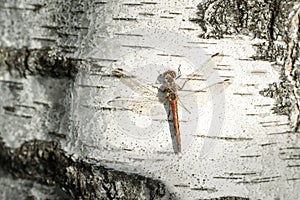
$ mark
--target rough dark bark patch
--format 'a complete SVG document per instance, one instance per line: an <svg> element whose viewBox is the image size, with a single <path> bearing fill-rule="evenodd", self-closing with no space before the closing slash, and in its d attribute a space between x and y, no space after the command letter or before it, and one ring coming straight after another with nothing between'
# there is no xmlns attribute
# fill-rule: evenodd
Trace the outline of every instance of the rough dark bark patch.
<svg viewBox="0 0 300 200"><path fill-rule="evenodd" d="M20 76L26 78L26 75L39 75L52 77L59 78L65 77L74 78L77 73L80 60L78 60L71 58L65 57L55 50L50 48L34 49L23 48L19 49L11 48L0 48L0 66L2 69L10 71L11 73L15 70L17 70Z"/></svg>
<svg viewBox="0 0 300 200"><path fill-rule="evenodd" d="M190 19L190 20L198 24L202 28L202 32L198 36L202 38L222 38L226 35L235 35L240 34L266 40L266 42L256 45L257 49L257 55L252 58L257 59L272 61L283 59L283 50L285 46L274 43L279 40L287 41L287 27L289 23L289 15L293 7L298 1L290 1L288 2L276 0L261 1L261 0L250 1L244 0L208 0L198 5L198 11L197 13L198 17Z"/></svg>
<svg viewBox="0 0 300 200"><path fill-rule="evenodd" d="M37 140L33 141L26 142L19 148L8 148L1 140L0 147L0 159L1 167L12 174L14 177L34 180L43 184L52 185L56 184L74 198L77 199L139 199L143 196L147 199L160 199L169 195L164 185L164 184L159 181L134 174L127 174L123 172L105 168L99 165L86 162L82 160L74 160L62 150L57 142L48 142Z"/></svg>

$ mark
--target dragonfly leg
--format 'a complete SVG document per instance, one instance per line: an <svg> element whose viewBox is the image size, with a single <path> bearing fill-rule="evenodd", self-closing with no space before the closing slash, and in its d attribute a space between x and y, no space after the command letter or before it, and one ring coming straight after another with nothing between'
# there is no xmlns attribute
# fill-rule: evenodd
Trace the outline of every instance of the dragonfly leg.
<svg viewBox="0 0 300 200"><path fill-rule="evenodd" d="M181 66L181 63L177 69L178 74L176 78L174 79L176 80L182 76L181 69L180 70Z"/></svg>
<svg viewBox="0 0 300 200"><path fill-rule="evenodd" d="M185 85L189 80L188 80L184 81L184 82L181 86L177 85L179 90L183 89Z"/></svg>

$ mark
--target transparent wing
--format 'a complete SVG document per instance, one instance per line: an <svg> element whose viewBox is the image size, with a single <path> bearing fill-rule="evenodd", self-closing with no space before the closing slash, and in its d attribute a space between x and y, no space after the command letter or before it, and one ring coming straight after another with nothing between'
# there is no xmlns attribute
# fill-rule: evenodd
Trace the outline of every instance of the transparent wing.
<svg viewBox="0 0 300 200"><path fill-rule="evenodd" d="M190 84L197 86L201 85L201 81L211 81L208 79L213 79L217 72L215 69L218 64L220 63L224 56L222 53L217 53L213 55L208 59L208 60L192 73L185 76L180 82L179 86L180 88L184 88L187 83Z"/></svg>
<svg viewBox="0 0 300 200"><path fill-rule="evenodd" d="M213 96L220 94L231 84L231 80L227 79L221 80L218 73L216 69L217 65L220 63L224 56L222 53L217 53L213 55L197 69L197 70L190 74L185 76L179 85L181 91L179 96L181 100L191 95L197 95L198 99L198 104L202 105L210 101Z"/></svg>
<svg viewBox="0 0 300 200"><path fill-rule="evenodd" d="M225 80L214 83L208 86L204 86L202 89L190 90L181 90L180 93L180 98L183 100L192 95L196 95L197 99L198 98L197 102L199 106L202 106L210 101L213 97L222 93L227 88L232 84L232 81L229 79L225 79Z"/></svg>
<svg viewBox="0 0 300 200"><path fill-rule="evenodd" d="M130 88L135 92L145 97L149 98L153 98L157 97L157 92L154 92L150 87L151 84L146 84L148 83L144 80L139 79L135 76L132 75L125 71L121 69L117 69L112 71L112 74L120 79L121 82Z"/></svg>
<svg viewBox="0 0 300 200"><path fill-rule="evenodd" d="M120 98L116 98L108 102L108 105L113 106L119 108L126 108L126 110L129 110L137 114L147 116L152 116L165 115L165 113L166 113L164 109L163 104L156 100L151 101L150 99L144 98L140 98L136 97L128 98L118 97Z"/></svg>
<svg viewBox="0 0 300 200"><path fill-rule="evenodd" d="M117 69L112 72L114 76L118 77L122 83L139 95L140 96L118 97L108 102L109 105L120 108L125 108L131 111L141 115L150 116L154 116L159 115L165 113L163 105L164 100L162 92L159 92L157 88L152 87L151 84L147 84L147 82L134 76L127 72L121 69ZM157 89L157 92L153 91Z"/></svg>
<svg viewBox="0 0 300 200"><path fill-rule="evenodd" d="M188 75L187 78L194 79L200 79L204 80L211 76L212 74L216 72L216 71L214 68L220 63L224 56L222 53L217 53L213 55L205 62L205 63L194 72Z"/></svg>

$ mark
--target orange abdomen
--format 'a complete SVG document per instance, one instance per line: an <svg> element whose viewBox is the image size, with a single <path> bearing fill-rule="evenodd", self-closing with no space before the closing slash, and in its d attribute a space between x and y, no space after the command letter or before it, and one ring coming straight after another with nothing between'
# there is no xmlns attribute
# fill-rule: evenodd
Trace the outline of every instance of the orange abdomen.
<svg viewBox="0 0 300 200"><path fill-rule="evenodd" d="M174 132L176 140L177 145L177 149L178 153L181 153L181 145L180 134L178 118L177 101L178 100L171 100L170 102L172 110L173 121L174 127Z"/></svg>

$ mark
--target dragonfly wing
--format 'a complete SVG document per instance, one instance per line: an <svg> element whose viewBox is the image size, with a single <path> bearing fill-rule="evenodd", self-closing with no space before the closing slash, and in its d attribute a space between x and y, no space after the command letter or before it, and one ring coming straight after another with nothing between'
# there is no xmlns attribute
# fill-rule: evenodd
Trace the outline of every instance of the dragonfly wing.
<svg viewBox="0 0 300 200"><path fill-rule="evenodd" d="M186 98L190 95L196 95L200 98L198 98L198 104L203 105L212 99L212 97L221 93L231 84L231 82L228 78L222 81L217 81L221 79L220 78L215 68L220 63L224 56L222 53L217 53L213 55L201 66L201 67L192 73L188 75L187 75L186 79L181 86L181 90L183 94L181 95L180 99ZM189 89L184 89L187 88L188 85Z"/></svg>
<svg viewBox="0 0 300 200"><path fill-rule="evenodd" d="M200 67L200 68L193 73L192 74L200 76L205 76L202 78L206 78L208 77L215 72L216 72L215 68L222 60L224 56L222 53L217 53L213 55Z"/></svg>
<svg viewBox="0 0 300 200"><path fill-rule="evenodd" d="M134 95L132 96L121 98L118 97L108 102L109 104L118 108L124 108L124 110L129 110L135 113L146 116L153 116L160 115L164 111L163 107L163 103L165 99L162 93L158 91L154 92L152 87L145 80L139 79L135 76L134 76L127 72L122 69L117 69L112 72L114 76L118 77L122 83L139 95L139 96Z"/></svg>
<svg viewBox="0 0 300 200"><path fill-rule="evenodd" d="M130 98L116 98L108 102L108 105L115 107L117 109L124 110L128 110L140 115L147 116L152 116L165 115L165 112L163 108L163 104L162 104L155 100L151 101L148 99L146 100L142 98L141 99L134 97Z"/></svg>
<svg viewBox="0 0 300 200"><path fill-rule="evenodd" d="M125 71L121 69L117 69L112 71L113 75L119 78L122 83L130 88L135 92L143 96L152 98L157 96L157 93L150 89L150 84L146 84L146 81L138 79L137 77L132 75Z"/></svg>
<svg viewBox="0 0 300 200"><path fill-rule="evenodd" d="M224 80L213 84L211 84L211 85L198 90L183 90L182 92L186 93L184 94L182 94L182 98L185 98L190 95L197 95L198 99L198 103L201 105L203 105L210 101L213 97L217 95L222 93L227 88L232 84L231 80L227 79Z"/></svg>
<svg viewBox="0 0 300 200"><path fill-rule="evenodd" d="M224 56L222 53L217 53L213 55L205 62L205 63L201 65L202 66L192 73L186 76L186 79L183 84L182 87L188 82L199 81L206 81L210 76L216 72L215 67L216 67L218 63L220 63ZM195 83L198 84L199 84L199 82Z"/></svg>

